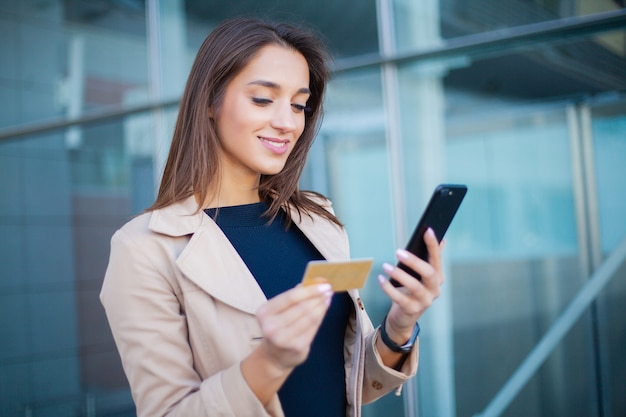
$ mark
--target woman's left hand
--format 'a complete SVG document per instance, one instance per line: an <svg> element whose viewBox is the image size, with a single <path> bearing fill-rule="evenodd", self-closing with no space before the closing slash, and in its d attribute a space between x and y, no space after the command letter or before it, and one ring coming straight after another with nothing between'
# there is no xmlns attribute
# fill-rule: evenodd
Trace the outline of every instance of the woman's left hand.
<svg viewBox="0 0 626 417"><path fill-rule="evenodd" d="M383 276L379 276L379 281L382 289L393 302L387 317L386 329L391 339L401 344L410 337L416 322L421 316L432 304L435 299L439 297L441 292L440 288L445 279L442 267L441 252L444 244L440 245L433 231L429 228L424 234L424 238L428 251L428 263L404 249L400 249L396 251L397 258L400 262L416 272L421 276L421 281L399 268L389 264L384 264L383 268L388 275L399 283L401 287L396 287Z"/></svg>

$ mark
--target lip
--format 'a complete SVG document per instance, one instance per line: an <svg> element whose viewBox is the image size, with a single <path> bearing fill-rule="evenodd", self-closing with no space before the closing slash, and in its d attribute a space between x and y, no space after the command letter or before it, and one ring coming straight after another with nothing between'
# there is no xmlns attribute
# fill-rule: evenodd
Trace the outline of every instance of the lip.
<svg viewBox="0 0 626 417"><path fill-rule="evenodd" d="M257 136L261 143L265 148L269 150L273 153L277 155L281 155L287 152L289 147L288 148L289 139L282 139L270 137Z"/></svg>

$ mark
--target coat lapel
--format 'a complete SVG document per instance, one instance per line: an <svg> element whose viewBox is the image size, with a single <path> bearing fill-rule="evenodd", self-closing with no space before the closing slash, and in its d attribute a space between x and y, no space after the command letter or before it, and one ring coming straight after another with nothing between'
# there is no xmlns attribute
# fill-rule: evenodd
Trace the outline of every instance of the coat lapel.
<svg viewBox="0 0 626 417"><path fill-rule="evenodd" d="M214 221L201 210L197 211L197 205L194 198L190 198L184 201L154 212L150 225L151 229L157 232L177 237L190 235L190 239L176 260L176 264L182 273L199 287L213 297L236 308L254 315L259 307L267 301L266 297L251 273L228 239Z"/></svg>
<svg viewBox="0 0 626 417"><path fill-rule="evenodd" d="M305 214L300 214L295 209L291 209L291 216L294 222L303 233L320 252L326 260L345 260L349 259L349 247L347 238L341 227L328 220L321 218L317 216L313 218Z"/></svg>
<svg viewBox="0 0 626 417"><path fill-rule="evenodd" d="M181 272L199 287L213 297L236 308L252 314L267 300L256 280L228 239L214 221L201 210L200 211L194 197L190 197L183 201L153 212L150 222L150 229L156 232L174 237L190 236L189 240L178 257L176 263ZM339 226L318 216L312 217L292 210L291 215L295 224L327 260L340 260L349 258L348 239Z"/></svg>
<svg viewBox="0 0 626 417"><path fill-rule="evenodd" d="M186 276L209 294L225 303L251 314L255 314L258 308L267 301L266 297L253 276L237 252L218 226L205 214L201 226L191 238L187 246L177 260L177 265Z"/></svg>

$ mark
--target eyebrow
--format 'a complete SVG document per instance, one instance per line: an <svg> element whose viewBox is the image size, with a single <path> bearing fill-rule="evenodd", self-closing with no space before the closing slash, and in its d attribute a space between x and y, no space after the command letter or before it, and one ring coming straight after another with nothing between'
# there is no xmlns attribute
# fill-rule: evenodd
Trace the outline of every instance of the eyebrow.
<svg viewBox="0 0 626 417"><path fill-rule="evenodd" d="M257 80L249 83L248 85L257 85L277 90L281 88L279 84L270 81L262 80ZM296 92L299 94L306 94L311 95L311 92L309 88L305 87L301 88Z"/></svg>

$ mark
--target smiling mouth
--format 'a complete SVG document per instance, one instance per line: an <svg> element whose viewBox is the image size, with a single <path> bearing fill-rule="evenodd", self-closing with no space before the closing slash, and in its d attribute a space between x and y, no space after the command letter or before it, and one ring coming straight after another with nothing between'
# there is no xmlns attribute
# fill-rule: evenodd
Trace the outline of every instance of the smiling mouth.
<svg viewBox="0 0 626 417"><path fill-rule="evenodd" d="M278 148L283 148L288 145L288 140L272 139L265 138L259 136L258 139L259 139L263 142L273 147Z"/></svg>

